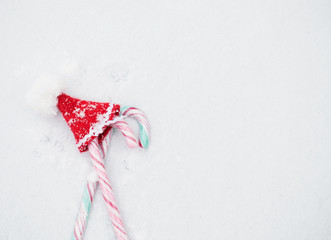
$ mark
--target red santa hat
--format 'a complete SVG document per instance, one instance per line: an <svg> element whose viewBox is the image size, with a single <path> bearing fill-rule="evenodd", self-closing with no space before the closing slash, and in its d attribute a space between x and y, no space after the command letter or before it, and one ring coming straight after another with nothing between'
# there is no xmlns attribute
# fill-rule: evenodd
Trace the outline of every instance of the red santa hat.
<svg viewBox="0 0 331 240"><path fill-rule="evenodd" d="M62 114L74 135L78 149L82 152L86 151L89 143L97 137L99 137L99 141L101 141L111 128L111 124L115 122L120 112L120 106L116 104L105 102L98 102L82 100L75 98L63 93L63 89L60 83L56 78L47 76L48 77L43 77L37 80L27 95L27 100L34 109L45 115L56 115L58 109Z"/></svg>

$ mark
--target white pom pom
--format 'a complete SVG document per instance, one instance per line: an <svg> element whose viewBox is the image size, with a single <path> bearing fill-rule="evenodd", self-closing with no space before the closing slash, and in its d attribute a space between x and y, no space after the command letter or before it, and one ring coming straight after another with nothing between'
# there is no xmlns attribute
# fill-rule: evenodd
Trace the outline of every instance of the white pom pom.
<svg viewBox="0 0 331 240"><path fill-rule="evenodd" d="M61 82L54 76L42 76L36 80L27 94L26 99L29 105L35 110L43 115L48 116L56 115L58 111L57 105L58 101L57 97L62 93L63 88Z"/></svg>

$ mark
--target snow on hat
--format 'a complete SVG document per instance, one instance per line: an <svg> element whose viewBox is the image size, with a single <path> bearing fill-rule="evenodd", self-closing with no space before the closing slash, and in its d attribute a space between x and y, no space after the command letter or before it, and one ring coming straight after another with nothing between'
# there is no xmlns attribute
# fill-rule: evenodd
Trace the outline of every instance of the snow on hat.
<svg viewBox="0 0 331 240"><path fill-rule="evenodd" d="M89 143L99 136L99 141L101 141L111 128L111 124L115 122L115 118L119 116L120 109L119 105L106 102L96 102L77 99L63 93L62 88L58 81L53 77L46 76L38 80L27 94L27 100L34 109L46 115L56 115L58 109L62 114L74 135L77 146L80 152L86 151Z"/></svg>

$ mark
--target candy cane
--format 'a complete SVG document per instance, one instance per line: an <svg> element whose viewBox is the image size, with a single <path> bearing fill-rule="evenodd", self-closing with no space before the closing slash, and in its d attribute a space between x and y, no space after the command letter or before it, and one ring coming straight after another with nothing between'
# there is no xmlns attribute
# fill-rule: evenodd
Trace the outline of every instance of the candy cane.
<svg viewBox="0 0 331 240"><path fill-rule="evenodd" d="M88 183L84 192L85 193L90 193L90 195L86 196L84 194L83 198L82 207L81 207L77 218L75 227L74 232L74 240L81 240L84 233L86 223L88 218L90 207L94 198L94 195L97 184L94 185L93 192L88 191ZM132 107L125 107L122 116L127 117L131 117L135 119L138 123L140 127L139 144L140 147L147 148L149 143L150 129L148 121L144 114L139 109ZM129 147L133 148L137 147L137 141L131 129L125 120L120 120L116 122L111 126L118 128L124 136ZM110 132L106 135L104 139L100 144L101 152L104 159L108 150L113 128L111 128ZM86 198L90 199L88 206L88 208L84 207L86 205ZM115 234L117 229L114 224ZM112 220L114 225L113 218ZM115 235L118 237L118 234Z"/></svg>
<svg viewBox="0 0 331 240"><path fill-rule="evenodd" d="M85 228L87 223L88 217L92 202L94 198L95 192L97 185L97 183L88 181L85 187L84 191L81 205L79 211L74 229L74 234L73 239L76 240L81 240L85 231Z"/></svg>
<svg viewBox="0 0 331 240"><path fill-rule="evenodd" d="M123 120L121 120L114 123L113 126L119 129L125 138L128 146L131 148L134 148L138 146L138 144L135 136L133 132L129 126L128 123Z"/></svg>
<svg viewBox="0 0 331 240"><path fill-rule="evenodd" d="M88 179L87 183L85 186L83 194L82 200L78 214L76 220L74 228L73 239L76 240L82 240L86 227L88 218L92 203L94 199L95 193L98 185L96 180L92 178L93 179ZM113 132L113 128L112 127L105 137L101 144L101 145L102 152L104 159L108 150L111 138Z"/></svg>
<svg viewBox="0 0 331 240"><path fill-rule="evenodd" d="M147 148L149 144L150 138L150 126L148 121L146 117L142 111L137 108L128 106L126 106L121 108L122 116L126 117L130 117L135 119L138 122L140 129L139 139L139 143L140 147L145 148Z"/></svg>
<svg viewBox="0 0 331 240"><path fill-rule="evenodd" d="M102 152L99 147L98 140L94 139L89 145L88 149L91 156L93 165L97 173L98 178L103 197L114 228L115 234L118 240L128 240L127 234L116 203L114 196L106 170L104 165L104 161L102 157Z"/></svg>

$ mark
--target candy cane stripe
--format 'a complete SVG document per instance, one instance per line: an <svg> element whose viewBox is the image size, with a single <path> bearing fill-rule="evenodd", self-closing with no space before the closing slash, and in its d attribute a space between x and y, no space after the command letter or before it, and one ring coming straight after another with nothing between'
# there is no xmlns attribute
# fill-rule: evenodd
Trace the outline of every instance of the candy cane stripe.
<svg viewBox="0 0 331 240"><path fill-rule="evenodd" d="M98 148L98 143L96 139L89 144L89 150L92 160L94 166L98 176L101 189L111 220L114 227L115 233L118 239L128 240L126 233L122 220L121 220L117 205L113 196L112 190L110 187L110 182L107 175L101 156L100 148Z"/></svg>
<svg viewBox="0 0 331 240"><path fill-rule="evenodd" d="M79 238L76 231L76 227L75 229L74 234L75 239L78 240L79 240Z"/></svg>
<svg viewBox="0 0 331 240"><path fill-rule="evenodd" d="M133 132L129 126L127 122L123 121L118 121L114 123L114 127L118 128L121 132L125 138L127 143L130 148L134 148L138 146L138 141L137 141Z"/></svg>
<svg viewBox="0 0 331 240"><path fill-rule="evenodd" d="M87 188L89 193L90 201L92 202L93 201L93 197L92 192L90 188L90 184L87 184Z"/></svg>

